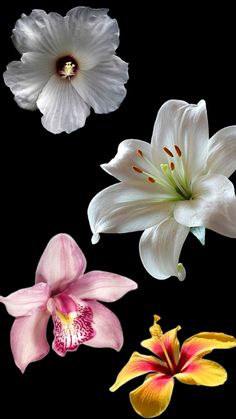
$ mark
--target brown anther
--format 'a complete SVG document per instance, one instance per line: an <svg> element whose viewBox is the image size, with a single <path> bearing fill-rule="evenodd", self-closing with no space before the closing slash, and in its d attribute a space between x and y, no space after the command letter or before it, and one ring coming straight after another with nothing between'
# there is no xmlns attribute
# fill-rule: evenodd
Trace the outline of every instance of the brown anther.
<svg viewBox="0 0 236 419"><path fill-rule="evenodd" d="M139 149L138 148L137 153L139 157L143 157L143 154L142 150Z"/></svg>
<svg viewBox="0 0 236 419"><path fill-rule="evenodd" d="M171 157L174 157L173 153L166 147L163 147L163 149L166 153L167 154Z"/></svg>
<svg viewBox="0 0 236 419"><path fill-rule="evenodd" d="M132 168L135 172L139 173L143 173L143 170L136 166L132 166Z"/></svg>
<svg viewBox="0 0 236 419"><path fill-rule="evenodd" d="M177 145L174 145L176 152L177 153L180 158L182 154L182 153L180 149Z"/></svg>
<svg viewBox="0 0 236 419"><path fill-rule="evenodd" d="M148 181L151 183L155 183L155 179L152 177L148 177Z"/></svg>
<svg viewBox="0 0 236 419"><path fill-rule="evenodd" d="M171 161L170 166L171 171L173 171L175 169L175 165L173 161L172 163Z"/></svg>

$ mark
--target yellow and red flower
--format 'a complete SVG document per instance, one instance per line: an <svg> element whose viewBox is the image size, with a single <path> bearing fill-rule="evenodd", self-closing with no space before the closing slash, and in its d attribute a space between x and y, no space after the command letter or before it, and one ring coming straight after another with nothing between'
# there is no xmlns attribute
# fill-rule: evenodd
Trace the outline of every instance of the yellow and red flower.
<svg viewBox="0 0 236 419"><path fill-rule="evenodd" d="M236 347L236 339L232 336L221 333L207 332L198 333L187 339L179 350L180 345L177 336L177 332L182 328L179 326L163 334L161 327L157 323L161 318L154 314L154 324L149 328L152 337L141 342L142 346L148 349L158 357L144 355L137 352L133 353L130 359L118 375L116 381L110 390L114 391L130 380L149 372L143 384L130 393L130 401L135 411L140 415L147 418L159 416L169 405L174 385L174 377L183 383L192 385L217 386L223 384L227 378L227 373L223 367L217 363L209 360L203 359L203 357L214 349L225 349Z"/></svg>

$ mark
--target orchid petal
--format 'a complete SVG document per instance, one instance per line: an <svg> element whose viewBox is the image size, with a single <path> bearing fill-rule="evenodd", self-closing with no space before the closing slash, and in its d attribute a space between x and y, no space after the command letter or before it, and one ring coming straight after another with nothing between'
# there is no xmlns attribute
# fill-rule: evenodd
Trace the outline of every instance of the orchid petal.
<svg viewBox="0 0 236 419"><path fill-rule="evenodd" d="M32 51L55 55L68 48L68 32L66 27L64 18L57 13L51 13L47 14L44 10L34 9L29 16L22 14L21 18L17 20L13 34L12 40L15 46L21 54L22 53Z"/></svg>
<svg viewBox="0 0 236 419"><path fill-rule="evenodd" d="M67 294L71 295L72 297L84 299L94 299L106 302L111 302L115 301L119 299L128 292L137 288L137 283L123 276L108 272L100 271L93 271L85 274L77 280L72 283L66 290Z"/></svg>
<svg viewBox="0 0 236 419"><path fill-rule="evenodd" d="M21 61L14 61L9 64L6 71L3 75L5 83L11 90L15 97L17 104L21 107L30 110L38 109L36 103L39 95L43 88L47 83L54 71L52 59L49 55L36 52L29 52L23 54Z"/></svg>
<svg viewBox="0 0 236 419"><path fill-rule="evenodd" d="M172 394L174 384L174 380L172 377L162 374L154 375L146 379L144 383L135 390L130 393L130 401L135 411L140 415L146 418L150 418L158 416L165 411L169 404Z"/></svg>
<svg viewBox="0 0 236 419"><path fill-rule="evenodd" d="M90 112L89 107L79 95L69 81L58 77L57 75L53 75L43 89L38 98L37 102L37 106L42 113L42 124L47 130L55 134L63 132L70 133L75 130L84 126L86 119Z"/></svg>
<svg viewBox="0 0 236 419"><path fill-rule="evenodd" d="M153 337L145 340L141 342L141 345L147 349L148 349L156 355L163 361L164 361L168 364L165 354L163 350L163 346L164 346L170 359L170 360L174 367L178 365L180 353L179 355L179 345L180 347L179 341L177 337L177 333L181 328L182 327L178 326L177 327L167 332L160 337L161 341Z"/></svg>
<svg viewBox="0 0 236 419"><path fill-rule="evenodd" d="M48 354L49 350L49 346L47 341L46 332L48 321L51 313L44 311L37 310L30 316L17 318L14 322L11 330L10 339L11 347L14 359L17 366L23 374L29 363L37 361L42 359Z"/></svg>
<svg viewBox="0 0 236 419"><path fill-rule="evenodd" d="M117 109L125 97L126 95L126 90L124 86L128 79L128 64L116 56L114 56L106 61L100 63L90 70L82 71L84 70L79 71L78 75L71 80L72 85L85 102L93 108L96 113L106 113L111 112Z"/></svg>
<svg viewBox="0 0 236 419"><path fill-rule="evenodd" d="M84 343L93 338L95 334L92 323L93 323L93 313L90 307L84 302L80 301L73 307L74 311L65 314L57 309L56 309L52 315L54 326L54 340L52 344L53 350L60 356L64 357L67 351L75 351L80 344ZM65 299L64 297L60 305L60 309L63 304L63 308L65 308ZM68 308L68 301L67 300L66 304Z"/></svg>
<svg viewBox="0 0 236 419"><path fill-rule="evenodd" d="M0 301L5 305L7 310L9 314L15 317L26 316L30 316L36 310L40 308L45 308L47 302L50 295L50 289L48 285L41 282L31 287L24 288L10 294L6 297L0 296Z"/></svg>
<svg viewBox="0 0 236 419"><path fill-rule="evenodd" d="M185 384L210 386L210 387L224 384L227 378L227 373L222 366L215 362L203 359L194 359L181 373L175 374L175 378L176 378L181 382Z"/></svg>
<svg viewBox="0 0 236 419"><path fill-rule="evenodd" d="M141 237L139 248L141 260L145 268L154 278L161 279L165 279L171 276L175 276L182 280L184 280L186 274L183 265L179 263L179 258L182 247L189 232L189 228L179 224L172 218L167 218L156 226L146 229Z"/></svg>
<svg viewBox="0 0 236 419"><path fill-rule="evenodd" d="M116 20L111 18L107 15L108 9L95 9L87 7L75 7L68 12L65 19L68 20L68 25L70 37L73 41L73 51L79 56L80 68L88 70L94 67L99 63L107 60L107 58L114 54L119 44L119 28Z"/></svg>
<svg viewBox="0 0 236 419"><path fill-rule="evenodd" d="M165 364L160 360L152 356L143 355L135 351L131 356L127 364L123 368L118 375L116 381L110 389L112 392L117 390L121 386L132 379L147 373L149 372L164 373L166 369Z"/></svg>
<svg viewBox="0 0 236 419"><path fill-rule="evenodd" d="M236 339L232 336L221 333L209 332L201 332L185 340L182 346L180 359L179 366L183 371L184 366L192 360L197 358L201 358L215 349L227 349L231 348L236 347Z"/></svg>
<svg viewBox="0 0 236 419"><path fill-rule="evenodd" d="M86 300L88 306L92 309L93 315L93 322L92 326L95 332L95 337L89 341L85 342L85 346L86 345L99 348L111 348L119 351L123 345L123 334L121 326L119 321L116 315L111 311L103 305L93 300Z"/></svg>
<svg viewBox="0 0 236 419"><path fill-rule="evenodd" d="M236 211L230 208L231 204L235 209L235 193L233 184L223 175L212 174L206 176L200 177L195 183L193 187L193 199L188 201L181 201L177 202L174 211L174 216L177 222L190 227L200 226L204 226L229 237L236 237Z"/></svg>
<svg viewBox="0 0 236 419"><path fill-rule="evenodd" d="M122 183L110 186L99 193L91 200L88 209L88 215L90 226L95 238L93 242L98 241L99 233L122 233L142 230L159 223L170 213L174 205L172 202L158 202L158 187L151 188L148 184L143 186L136 184ZM161 194L159 199L162 199Z"/></svg>
<svg viewBox="0 0 236 419"><path fill-rule="evenodd" d="M207 164L210 172L215 173L221 174L229 178L236 169L236 126L230 126L220 130L210 139L209 144L209 151L208 160Z"/></svg>
<svg viewBox="0 0 236 419"><path fill-rule="evenodd" d="M145 172L150 172L150 164L141 157L142 155L146 157L148 161L151 161L151 147L149 143L142 141L134 139L129 139L120 143L117 152L116 156L108 163L101 165L102 169L119 180L122 181L127 181L144 182L144 178L134 170L133 167L140 167L140 165Z"/></svg>
<svg viewBox="0 0 236 419"><path fill-rule="evenodd" d="M154 128L151 142L153 157L158 165L166 161L166 155L163 149L165 146L173 152L175 150L174 146L177 145L180 149L182 153L182 159L188 179L193 179L201 173L205 168L207 159L209 138L208 125L205 100L201 100L196 106L185 102L176 100L171 100L164 103L158 112Z"/></svg>
<svg viewBox="0 0 236 419"><path fill-rule="evenodd" d="M84 273L86 266L86 260L83 253L72 237L66 234L58 234L50 240L39 262L36 272L36 283L41 282L46 282L52 290L62 291L70 282Z"/></svg>

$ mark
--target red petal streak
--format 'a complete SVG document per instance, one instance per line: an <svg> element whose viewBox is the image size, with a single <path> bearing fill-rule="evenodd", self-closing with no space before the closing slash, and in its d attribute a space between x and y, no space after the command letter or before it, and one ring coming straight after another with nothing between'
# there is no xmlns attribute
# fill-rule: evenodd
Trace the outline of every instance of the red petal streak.
<svg viewBox="0 0 236 419"><path fill-rule="evenodd" d="M95 336L95 332L92 326L93 316L92 309L83 303L76 304L76 311L73 311L65 315L57 309L53 314L54 330L54 340L52 346L53 350L60 356L65 356L67 351L75 351L81 343L83 343L91 339Z"/></svg>

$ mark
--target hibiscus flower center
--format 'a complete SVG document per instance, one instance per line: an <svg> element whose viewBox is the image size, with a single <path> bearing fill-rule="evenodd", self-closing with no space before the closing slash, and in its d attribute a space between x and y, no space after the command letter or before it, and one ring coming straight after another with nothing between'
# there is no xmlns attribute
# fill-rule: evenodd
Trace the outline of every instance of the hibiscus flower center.
<svg viewBox="0 0 236 419"><path fill-rule="evenodd" d="M57 73L61 78L70 80L71 78L75 76L79 69L79 67L78 63L73 57L68 55L69 56L65 56L58 59L56 63L56 69Z"/></svg>
<svg viewBox="0 0 236 419"><path fill-rule="evenodd" d="M162 163L159 168L145 155L141 149L138 149L136 152L141 161L145 162L147 168L148 164L148 170L144 170L141 166L143 165L137 166L135 165L131 167L137 174L142 174L149 183L153 184L157 184L161 186L164 190L172 195L171 200L188 200L192 199L192 192L190 183L186 174L182 157L182 151L178 145L174 145L174 154L168 147L163 147L163 151L164 151L167 157L167 163Z"/></svg>

